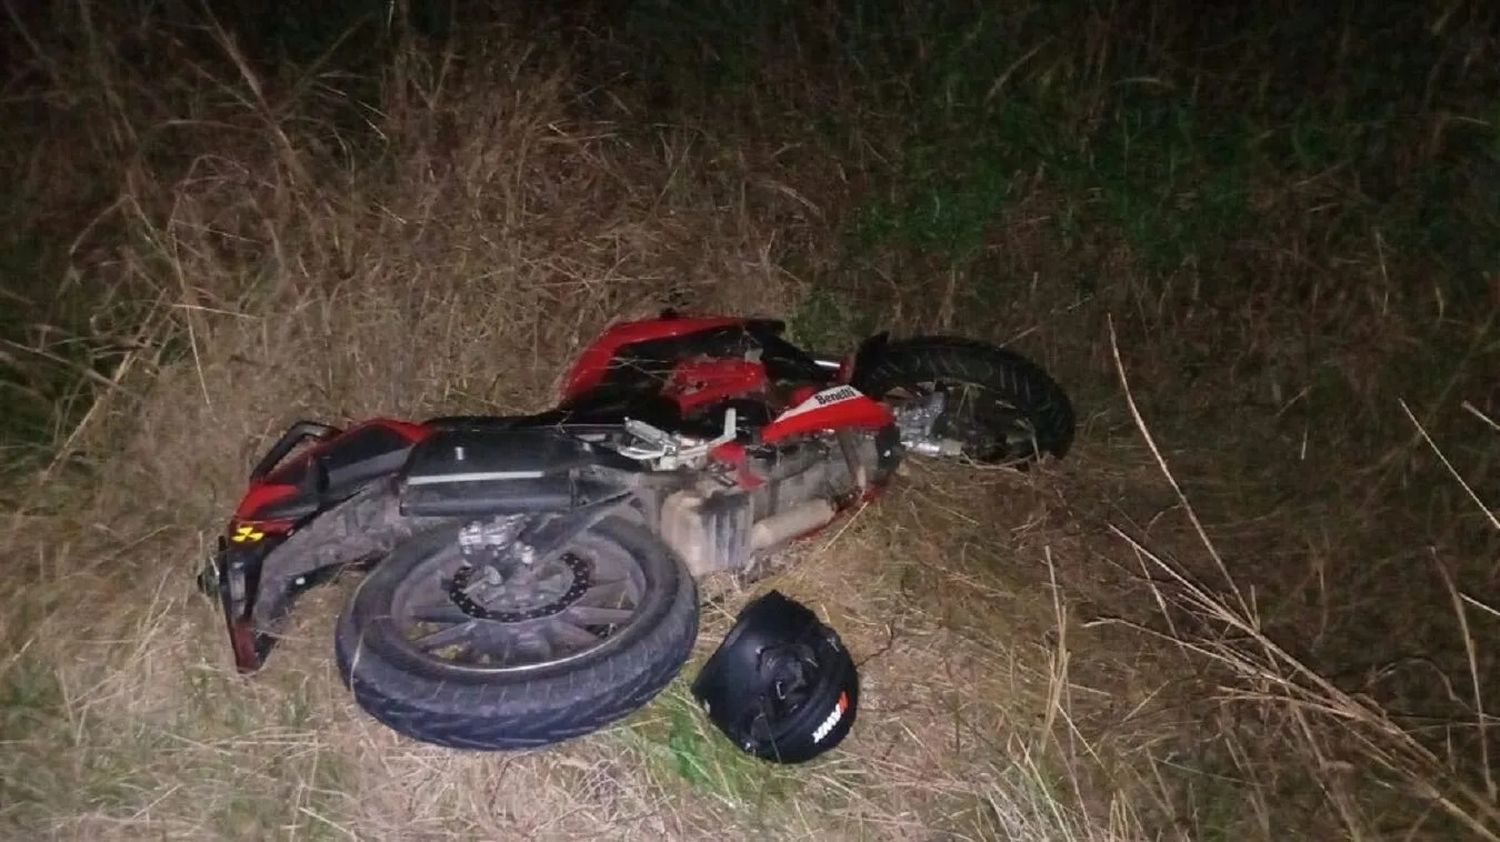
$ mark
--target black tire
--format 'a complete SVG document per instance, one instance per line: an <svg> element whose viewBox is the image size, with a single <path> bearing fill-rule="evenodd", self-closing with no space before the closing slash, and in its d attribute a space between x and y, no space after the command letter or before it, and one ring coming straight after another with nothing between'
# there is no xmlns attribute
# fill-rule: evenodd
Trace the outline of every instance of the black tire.
<svg viewBox="0 0 1500 842"><path fill-rule="evenodd" d="M1024 461L1047 453L1060 458L1066 454L1075 436L1075 421L1072 405L1064 391L1041 367L1017 353L1001 347L962 338L936 336L914 338L890 343L853 376L853 385L870 396L883 399L894 390L935 382L979 387L988 397L999 402L1026 422L1034 439L1023 452L977 454L965 453L980 462Z"/></svg>
<svg viewBox="0 0 1500 842"><path fill-rule="evenodd" d="M645 584L635 618L617 634L578 658L512 674L467 670L417 655L391 619L397 588L427 560L454 542L458 523L405 541L375 567L343 610L336 636L336 653L341 674L364 711L400 733L422 741L455 748L487 750L525 749L551 744L592 732L643 706L675 677L688 656L697 632L698 607L694 582L672 552L645 528L619 518L607 518L589 529L588 539L607 542L629 554L644 575Z"/></svg>

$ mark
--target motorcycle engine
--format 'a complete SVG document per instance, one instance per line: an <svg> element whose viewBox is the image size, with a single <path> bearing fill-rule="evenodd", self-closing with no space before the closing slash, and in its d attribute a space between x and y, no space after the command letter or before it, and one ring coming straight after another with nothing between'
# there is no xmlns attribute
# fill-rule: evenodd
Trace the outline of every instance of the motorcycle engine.
<svg viewBox="0 0 1500 842"><path fill-rule="evenodd" d="M684 561L695 577L747 568L758 554L773 550L832 521L838 511L861 495L866 477L874 475L879 456L874 434L845 432L846 442L840 442L834 433L821 434L774 445L748 446L743 470L723 466L699 474L691 486L673 491L664 498L660 511L660 534Z"/></svg>

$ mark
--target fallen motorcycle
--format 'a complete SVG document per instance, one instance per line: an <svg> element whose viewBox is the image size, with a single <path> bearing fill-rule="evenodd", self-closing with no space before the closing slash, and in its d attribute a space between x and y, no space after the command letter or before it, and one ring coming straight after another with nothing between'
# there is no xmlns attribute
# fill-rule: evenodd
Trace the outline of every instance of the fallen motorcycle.
<svg viewBox="0 0 1500 842"><path fill-rule="evenodd" d="M261 668L296 597L344 568L368 570L338 621L335 646L339 669L361 707L384 724L416 739L454 747L500 750L540 746L590 732L644 705L678 673L695 640L699 607L696 581L718 574L752 576L765 555L825 526L881 491L906 453L1018 466L1066 452L1074 435L1074 414L1065 393L1039 366L1004 348L952 337L870 338L846 358L821 358L791 345L775 319L686 317L668 313L657 319L615 324L584 350L572 366L555 409L527 416L438 418L419 423L376 419L344 429L305 421L292 426L259 461L204 579L222 604L237 669L249 673Z"/></svg>

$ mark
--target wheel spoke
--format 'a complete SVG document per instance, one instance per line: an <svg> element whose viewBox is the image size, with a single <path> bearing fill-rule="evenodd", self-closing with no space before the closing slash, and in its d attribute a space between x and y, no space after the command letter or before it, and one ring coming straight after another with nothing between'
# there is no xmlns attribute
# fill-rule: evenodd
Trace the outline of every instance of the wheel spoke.
<svg viewBox="0 0 1500 842"><path fill-rule="evenodd" d="M617 607L624 601L628 594L628 583L625 579L605 582L594 582L591 587L580 596L574 607L590 607L594 606L611 607Z"/></svg>
<svg viewBox="0 0 1500 842"><path fill-rule="evenodd" d="M474 626L474 632L469 637L469 646L478 652L478 657L469 657L469 662L493 666L506 666L516 661L525 662L525 646L519 632L512 626L502 623L489 623L489 621L481 621Z"/></svg>
<svg viewBox="0 0 1500 842"><path fill-rule="evenodd" d="M559 620L548 624L545 635L571 650L576 651L596 645L601 639L588 630L559 618Z"/></svg>
<svg viewBox="0 0 1500 842"><path fill-rule="evenodd" d="M446 625L463 624L471 619L470 615L465 613L450 601L446 601L442 604L414 607L411 613L412 619L419 622L437 623Z"/></svg>
<svg viewBox="0 0 1500 842"><path fill-rule="evenodd" d="M413 642L417 647L427 651L431 651L462 643L467 644L474 630L475 622L471 620L462 624L451 626L418 638Z"/></svg>
<svg viewBox="0 0 1500 842"><path fill-rule="evenodd" d="M575 604L571 606L563 613L562 617L569 621L586 625L622 625L628 622L635 613L632 609L603 607L597 606Z"/></svg>
<svg viewBox="0 0 1500 842"><path fill-rule="evenodd" d="M517 633L507 626L499 623L483 623L479 629L479 637L484 639L480 642L495 664L504 665L511 664L518 654Z"/></svg>
<svg viewBox="0 0 1500 842"><path fill-rule="evenodd" d="M500 572L503 583L483 580L450 557L435 557L426 561L393 605L404 642L425 659L455 667L502 672L526 669L565 661L592 651L637 619L642 581L639 562L622 549L593 539L579 544L583 554L569 553L539 565ZM455 598L457 587L469 593L469 601Z"/></svg>
<svg viewBox="0 0 1500 842"><path fill-rule="evenodd" d="M533 634L523 638L523 649L534 651L538 653L537 662L549 661L555 657L555 650L552 644L544 634Z"/></svg>

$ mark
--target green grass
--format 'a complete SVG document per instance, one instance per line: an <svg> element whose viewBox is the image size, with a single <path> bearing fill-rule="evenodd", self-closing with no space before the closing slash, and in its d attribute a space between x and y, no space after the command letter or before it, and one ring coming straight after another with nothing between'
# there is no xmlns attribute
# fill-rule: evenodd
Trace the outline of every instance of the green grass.
<svg viewBox="0 0 1500 842"><path fill-rule="evenodd" d="M755 819L785 808L805 788L806 778L804 772L763 762L736 749L704 717L682 680L673 684L617 734L624 743L642 755L652 778L667 789L680 789L704 796Z"/></svg>

